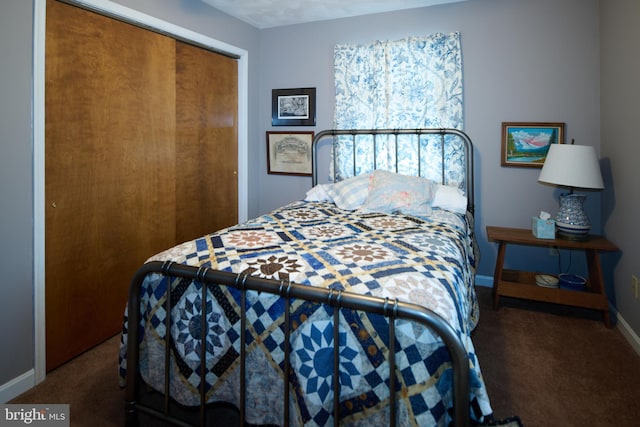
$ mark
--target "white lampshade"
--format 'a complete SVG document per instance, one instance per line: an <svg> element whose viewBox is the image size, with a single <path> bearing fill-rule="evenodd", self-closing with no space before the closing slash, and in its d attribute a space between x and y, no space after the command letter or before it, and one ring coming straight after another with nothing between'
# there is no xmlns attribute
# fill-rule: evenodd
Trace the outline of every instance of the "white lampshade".
<svg viewBox="0 0 640 427"><path fill-rule="evenodd" d="M594 148L590 146L567 144L551 144L548 151L543 167L539 176L538 181L545 183L561 186L576 188L593 189L603 189L604 187L598 159Z"/></svg>
<svg viewBox="0 0 640 427"><path fill-rule="evenodd" d="M598 159L594 148L590 146L567 144L552 144L549 148L544 164L538 179L541 182L570 188L570 193L560 195L560 208L555 218L557 232L559 237L577 240L585 240L589 238L591 224L583 208L585 196L572 193L574 188L591 189L603 189L604 187Z"/></svg>

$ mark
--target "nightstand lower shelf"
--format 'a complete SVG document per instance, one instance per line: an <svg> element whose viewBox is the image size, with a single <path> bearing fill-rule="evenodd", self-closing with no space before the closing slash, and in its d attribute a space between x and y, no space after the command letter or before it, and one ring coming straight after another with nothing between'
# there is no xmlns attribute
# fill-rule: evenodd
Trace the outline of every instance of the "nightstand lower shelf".
<svg viewBox="0 0 640 427"><path fill-rule="evenodd" d="M583 291L552 288L546 288L535 284L535 273L513 270L503 270L501 279L498 284L499 293L498 296L512 297L551 303L575 306L605 311L609 311L608 301L604 294L594 292L589 289ZM497 308L498 303L497 298L494 301L494 308Z"/></svg>
<svg viewBox="0 0 640 427"><path fill-rule="evenodd" d="M592 309L601 311L605 325L611 327L610 309L605 289L600 259L600 252L607 251L617 251L618 248L602 236L593 236L585 241L575 241L559 239L539 239L533 236L530 230L522 229L487 226L487 233L488 239L499 244L494 274L493 301L494 310L498 308L500 296L504 296ZM586 257L589 274L585 290L571 290L538 286L535 281L535 273L504 268L506 248L508 244L515 244L545 247L552 247L584 251Z"/></svg>

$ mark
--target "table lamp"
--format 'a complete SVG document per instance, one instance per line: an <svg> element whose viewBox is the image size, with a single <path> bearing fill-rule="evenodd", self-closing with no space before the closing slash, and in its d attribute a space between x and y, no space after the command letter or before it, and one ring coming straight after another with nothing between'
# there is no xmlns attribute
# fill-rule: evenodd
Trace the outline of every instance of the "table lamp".
<svg viewBox="0 0 640 427"><path fill-rule="evenodd" d="M598 159L594 147L574 144L572 139L572 144L551 144L549 149L538 180L540 182L569 188L569 193L560 195L560 209L555 218L558 237L575 240L588 240L590 231L590 222L583 208L585 196L573 193L575 188L588 189L603 189L604 187Z"/></svg>

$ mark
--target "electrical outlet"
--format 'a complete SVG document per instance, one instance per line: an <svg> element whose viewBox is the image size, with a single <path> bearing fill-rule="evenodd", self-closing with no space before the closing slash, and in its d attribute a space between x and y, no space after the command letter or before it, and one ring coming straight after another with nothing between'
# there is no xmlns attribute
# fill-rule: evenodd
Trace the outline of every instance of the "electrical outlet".
<svg viewBox="0 0 640 427"><path fill-rule="evenodd" d="M549 247L549 255L553 257L558 257L559 255L559 249L556 247Z"/></svg>
<svg viewBox="0 0 640 427"><path fill-rule="evenodd" d="M632 292L634 293L634 297L638 300L640 300L640 294L639 283L638 278L634 275L631 276L632 286Z"/></svg>

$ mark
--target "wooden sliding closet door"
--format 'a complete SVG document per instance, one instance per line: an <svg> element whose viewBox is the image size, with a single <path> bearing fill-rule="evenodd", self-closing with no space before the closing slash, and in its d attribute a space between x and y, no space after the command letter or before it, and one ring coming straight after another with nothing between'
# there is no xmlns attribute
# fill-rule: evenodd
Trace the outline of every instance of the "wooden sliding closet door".
<svg viewBox="0 0 640 427"><path fill-rule="evenodd" d="M177 41L172 38L73 6L49 0L47 4L45 117L45 245L47 370L51 370L120 331L131 278L142 263L151 256L178 243L208 233L237 222L237 60Z"/></svg>
<svg viewBox="0 0 640 427"><path fill-rule="evenodd" d="M237 187L237 117L238 105L237 60L177 41L176 50L176 116L177 120L176 157L176 239L180 242L193 239L236 223L238 202Z"/></svg>
<svg viewBox="0 0 640 427"><path fill-rule="evenodd" d="M117 333L122 321L129 283L134 272L147 257L174 242L175 200L175 94L174 83L175 43L172 39L75 7L49 0L47 4L46 54L45 185L46 226L45 250L47 371L55 367Z"/></svg>
<svg viewBox="0 0 640 427"><path fill-rule="evenodd" d="M237 64L235 60L123 22L52 0L47 1L46 55L45 192L45 243L47 370L52 369L119 332L131 278L138 267L150 256L173 245L237 222Z"/></svg>

